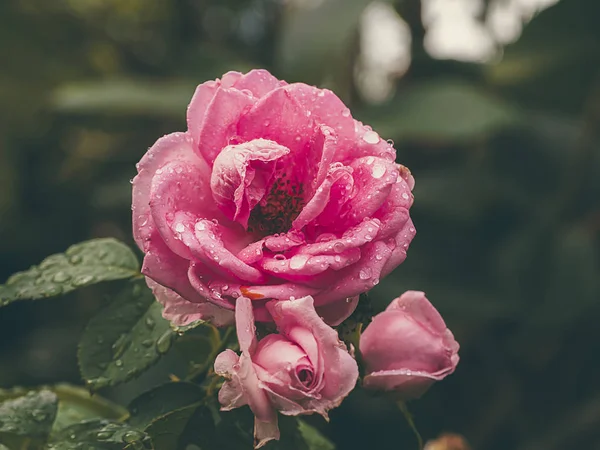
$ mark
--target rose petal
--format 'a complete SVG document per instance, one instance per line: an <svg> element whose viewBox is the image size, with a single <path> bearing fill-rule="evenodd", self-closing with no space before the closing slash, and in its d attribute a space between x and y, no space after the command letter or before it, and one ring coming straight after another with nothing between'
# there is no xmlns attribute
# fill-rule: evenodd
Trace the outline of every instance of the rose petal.
<svg viewBox="0 0 600 450"><path fill-rule="evenodd" d="M168 162L177 160L189 162L198 166L201 174L207 172L208 168L194 153L192 141L186 133L174 133L161 138L150 148L137 165L138 175L133 179L132 200L132 217L134 238L140 249L146 253L148 247L148 240L155 229L151 215L150 206L151 186L157 171Z"/></svg>
<svg viewBox="0 0 600 450"><path fill-rule="evenodd" d="M187 122L188 130L196 146L199 146L200 142L200 133L203 124L206 118L206 111L217 91L221 85L221 80L212 81L212 80L201 84L196 88L187 110Z"/></svg>
<svg viewBox="0 0 600 450"><path fill-rule="evenodd" d="M150 278L146 278L146 282L159 302L164 306L162 313L163 317L178 326L184 326L199 320L209 321L215 326L219 327L231 325L234 320L234 315L232 311L221 308L207 301L199 303L194 303L184 299L175 292L158 284Z"/></svg>
<svg viewBox="0 0 600 450"><path fill-rule="evenodd" d="M359 300L359 296L353 296L355 297L350 297L334 302L329 303L321 306L317 306L316 310L320 317L322 317L325 322L331 326L336 326L340 324L353 313L358 305Z"/></svg>
<svg viewBox="0 0 600 450"><path fill-rule="evenodd" d="M252 92L255 97L259 98L264 96L271 91L287 84L285 81L281 81L276 78L267 71L263 69L254 69L239 78L233 86L237 89L242 90L246 89Z"/></svg>
<svg viewBox="0 0 600 450"><path fill-rule="evenodd" d="M205 119L202 124L199 131L198 136L195 140L198 144L200 153L210 165L212 164L216 157L224 147L228 145L230 138L236 135L237 131L237 123L243 115L244 111L248 109L253 105L255 101L254 97L236 89L219 87L217 90L205 113Z"/></svg>
<svg viewBox="0 0 600 450"><path fill-rule="evenodd" d="M281 146L274 142L263 139L257 139L241 144L227 146L218 154L214 162L210 185L214 200L229 219L237 221L246 229L248 225L248 219L252 210L265 196L270 188L278 160L289 153L289 149Z"/></svg>

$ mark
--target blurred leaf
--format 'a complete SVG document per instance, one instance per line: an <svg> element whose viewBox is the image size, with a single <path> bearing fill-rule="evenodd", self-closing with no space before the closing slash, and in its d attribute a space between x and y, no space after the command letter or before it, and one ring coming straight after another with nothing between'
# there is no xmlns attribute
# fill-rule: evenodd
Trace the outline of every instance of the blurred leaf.
<svg viewBox="0 0 600 450"><path fill-rule="evenodd" d="M560 328L564 329L574 321L583 317L596 306L600 297L600 285L599 281L600 265L594 236L590 231L583 228L577 227L556 235L552 248L552 254L550 267L551 273L547 275L546 297L542 308L531 316L530 324L535 325L542 325L550 329Z"/></svg>
<svg viewBox="0 0 600 450"><path fill-rule="evenodd" d="M100 418L104 419L121 421L128 417L128 411L123 407L96 395L92 396L87 390L79 387L66 384L61 384L52 388L53 392L57 395L59 400L57 416L53 426L53 433L54 433L76 423L89 419Z"/></svg>
<svg viewBox="0 0 600 450"><path fill-rule="evenodd" d="M476 86L457 79L441 79L417 84L399 93L391 103L376 110L368 120L380 135L400 140L404 139L428 142L458 142L475 140L497 132L505 128L519 124L521 116L516 108L503 100L495 97Z"/></svg>
<svg viewBox="0 0 600 450"><path fill-rule="evenodd" d="M320 2L296 2L288 7L281 27L282 33L277 54L278 58L278 66L283 72L286 77L291 77L311 83L320 83L327 74L333 70L348 66L341 63L348 54L349 49L356 32L361 14L371 0L324 0Z"/></svg>
<svg viewBox="0 0 600 450"><path fill-rule="evenodd" d="M144 430L152 438L155 450L168 450L176 448L181 434L183 433L189 420L205 398L205 393L199 386L190 383L178 382L163 385L149 391L134 399L129 406L132 415L130 420L131 424Z"/></svg>
<svg viewBox="0 0 600 450"><path fill-rule="evenodd" d="M57 254L49 256L37 266L32 267L27 271L16 273L9 278L5 285L0 285L0 307L14 301L26 299L39 299L68 293L76 289L100 282L133 277L139 274L139 265L136 257L129 247L112 238L105 238L92 240L71 246L64 254Z"/></svg>
<svg viewBox="0 0 600 450"><path fill-rule="evenodd" d="M152 439L155 450L170 450L176 448L185 429L190 419L198 408L201 406L201 403L197 403L179 409L173 410L162 416L154 420L145 430Z"/></svg>
<svg viewBox="0 0 600 450"><path fill-rule="evenodd" d="M23 396L18 398L5 401L0 404L0 441L7 443L4 436L5 434L24 437L39 440L45 440L49 434L56 416L58 405L58 400L56 394L48 390L42 390L38 392L30 392Z"/></svg>
<svg viewBox="0 0 600 450"><path fill-rule="evenodd" d="M140 428L144 428L148 426L156 419L172 411L194 404L203 400L205 396L204 391L198 386L192 383L180 382L175 382L162 385L144 393L132 401L128 408L131 413L131 417L129 421L132 425Z"/></svg>
<svg viewBox="0 0 600 450"><path fill-rule="evenodd" d="M52 438L47 450L114 450L133 449L144 448L142 443L148 440L148 436L144 433L123 423L112 422L107 420L90 420L74 424L64 429Z"/></svg>
<svg viewBox="0 0 600 450"><path fill-rule="evenodd" d="M139 80L123 80L111 80L65 85L57 89L53 94L51 100L52 106L58 110L64 112L83 114L112 114L150 117L170 117L179 119L185 117L186 108L191 98L197 83L190 81L174 81L150 82Z"/></svg>
<svg viewBox="0 0 600 450"><path fill-rule="evenodd" d="M333 450L336 448L331 441L326 438L315 428L304 421L299 419L298 422L298 428L309 450Z"/></svg>
<svg viewBox="0 0 600 450"><path fill-rule="evenodd" d="M130 283L109 305L90 321L84 332L79 345L78 357L81 374L91 388L95 390L124 382L138 375L157 362L160 357L170 349L175 334L171 329L168 321L162 317L162 307L155 299L143 280L138 279Z"/></svg>

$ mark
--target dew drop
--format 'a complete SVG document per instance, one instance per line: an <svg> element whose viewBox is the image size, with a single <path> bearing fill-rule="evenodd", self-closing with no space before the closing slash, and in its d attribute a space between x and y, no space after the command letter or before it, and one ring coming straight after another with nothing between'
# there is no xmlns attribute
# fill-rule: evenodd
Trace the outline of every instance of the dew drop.
<svg viewBox="0 0 600 450"><path fill-rule="evenodd" d="M152 346L154 343L154 341L150 339L145 339L147 340L143 340L142 343L143 346L148 348Z"/></svg>
<svg viewBox="0 0 600 450"><path fill-rule="evenodd" d="M65 272L61 271L59 271L54 275L52 279L54 282L61 283L68 281L71 277L71 275Z"/></svg>
<svg viewBox="0 0 600 450"><path fill-rule="evenodd" d="M294 255L290 260L290 268L296 270L302 269L306 264L309 258L307 255Z"/></svg>
<svg viewBox="0 0 600 450"><path fill-rule="evenodd" d="M275 259L279 261L283 261L286 260L286 257L282 254L277 254L274 256L274 260Z"/></svg>
<svg viewBox="0 0 600 450"><path fill-rule="evenodd" d="M125 443L133 443L138 441L142 439L144 436L142 433L134 430L125 433L122 437L122 441Z"/></svg>
<svg viewBox="0 0 600 450"><path fill-rule="evenodd" d="M365 269L361 269L359 273L359 278L362 280L366 280L370 278L370 274L368 270Z"/></svg>
<svg viewBox="0 0 600 450"><path fill-rule="evenodd" d="M199 231L204 231L206 228L205 224L202 222L197 222L195 226L196 230Z"/></svg>
<svg viewBox="0 0 600 450"><path fill-rule="evenodd" d="M344 117L349 117L350 115L350 110L347 108L343 110L341 114Z"/></svg>
<svg viewBox="0 0 600 450"><path fill-rule="evenodd" d="M335 261L337 262L341 262L341 257L338 255L337 254L334 258Z"/></svg>
<svg viewBox="0 0 600 450"><path fill-rule="evenodd" d="M83 259L82 256L78 255L72 255L69 260L71 264L76 265L81 263Z"/></svg>
<svg viewBox="0 0 600 450"><path fill-rule="evenodd" d="M381 261L383 258L383 256L379 254L378 253L375 257L376 260Z"/></svg>
<svg viewBox="0 0 600 450"><path fill-rule="evenodd" d="M91 275L83 275L78 277L73 280L73 285L78 287L86 285L92 283L95 279L95 277Z"/></svg>
<svg viewBox="0 0 600 450"><path fill-rule="evenodd" d="M185 230L185 225L184 227L183 223L180 222L175 225L175 231L179 233L183 233Z"/></svg>
<svg viewBox="0 0 600 450"><path fill-rule="evenodd" d="M339 242L334 243L333 246L334 251L338 253L341 253L345 248L344 244L338 241Z"/></svg>
<svg viewBox="0 0 600 450"><path fill-rule="evenodd" d="M405 192L403 193L401 194L403 195L401 195L403 199L407 200L409 199L409 195Z"/></svg>
<svg viewBox="0 0 600 450"><path fill-rule="evenodd" d="M115 366L118 367L122 367L123 365L123 361L121 359L117 359L115 362Z"/></svg>
<svg viewBox="0 0 600 450"><path fill-rule="evenodd" d="M377 144L379 141L379 136L376 132L372 131L367 131L363 136L363 140L368 143L371 144Z"/></svg>
<svg viewBox="0 0 600 450"><path fill-rule="evenodd" d="M110 439L113 435L113 433L109 431L101 430L103 431L99 431L96 435L96 438L100 440L105 440Z"/></svg>
<svg viewBox="0 0 600 450"><path fill-rule="evenodd" d="M148 329L152 330L155 326L155 321L151 317L147 317L145 320L145 323Z"/></svg>
<svg viewBox="0 0 600 450"><path fill-rule="evenodd" d="M385 174L386 170L385 166L381 164L377 163L373 166L371 173L372 177L376 179L380 178Z"/></svg>
<svg viewBox="0 0 600 450"><path fill-rule="evenodd" d="M162 336L160 336L156 343L156 349L159 354L165 354L170 348L172 343L173 333L171 330L167 330Z"/></svg>

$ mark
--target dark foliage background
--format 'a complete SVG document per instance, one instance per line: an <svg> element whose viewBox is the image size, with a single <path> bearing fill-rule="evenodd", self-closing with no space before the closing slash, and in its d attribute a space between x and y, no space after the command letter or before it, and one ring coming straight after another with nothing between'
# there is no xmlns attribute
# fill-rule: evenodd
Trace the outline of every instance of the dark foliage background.
<svg viewBox="0 0 600 450"><path fill-rule="evenodd" d="M160 135L185 128L184 110L196 84L219 76L226 71L265 67L281 78L329 87L344 99L357 117L397 144L398 161L410 167L417 181L413 214L418 233L405 263L371 292L378 309L407 289L425 290L461 343L461 362L456 373L411 406L424 437L433 438L446 430L463 434L476 450L600 448L600 327L596 326L600 315L600 27L600 4L595 0L563 0L534 16L515 43L500 46L487 64L432 58L426 50L427 30L418 0L378 2L394 8L410 27L412 60L408 70L387 71L382 78L367 78L364 14L368 0L21 0L2 0L0 10L0 281L73 243L92 237L113 236L131 244L129 180L141 155ZM103 288L91 288L57 300L16 303L0 311L0 387L79 380L75 347L84 325L102 303ZM368 448L387 449L414 448L411 434L391 401L356 392L332 416L331 426L323 428L341 449ZM167 358L138 381L109 391L108 395L123 402L177 371L177 362ZM486 1L476 19L482 27L492 8L509 0ZM374 97L371 92L387 82L394 89Z"/></svg>

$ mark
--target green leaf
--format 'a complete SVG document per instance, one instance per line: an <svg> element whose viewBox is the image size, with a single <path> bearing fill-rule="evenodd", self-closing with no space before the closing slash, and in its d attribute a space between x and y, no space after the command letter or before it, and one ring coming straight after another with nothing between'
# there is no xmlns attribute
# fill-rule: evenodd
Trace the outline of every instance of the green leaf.
<svg viewBox="0 0 600 450"><path fill-rule="evenodd" d="M107 386L115 385L126 381L138 375L153 365L164 354L169 350L176 334L170 327L169 322L162 317L162 307L156 300L143 280L138 279L130 282L127 286L109 305L90 321L84 332L79 345L78 357L81 374L91 388L95 390Z"/></svg>
<svg viewBox="0 0 600 450"><path fill-rule="evenodd" d="M335 448L334 444L325 437L314 427L308 424L303 420L298 420L298 429L307 446L308 450L334 450Z"/></svg>
<svg viewBox="0 0 600 450"><path fill-rule="evenodd" d="M74 424L64 429L53 437L47 450L116 450L145 448L143 443L148 441L148 436L144 433L126 424L122 423L113 422L106 420L90 420Z"/></svg>
<svg viewBox="0 0 600 450"><path fill-rule="evenodd" d="M142 80L121 79L97 82L70 84L59 87L53 94L51 100L52 105L59 111L74 113L122 115L131 115L147 117L168 117L179 118L184 117L186 109L197 83L193 81L177 81L149 82Z"/></svg>
<svg viewBox="0 0 600 450"><path fill-rule="evenodd" d="M181 437L184 432L187 425L191 418L198 408L202 407L202 403L197 403L172 411L154 420L145 430L147 434L151 437L155 450L171 450L177 447Z"/></svg>
<svg viewBox="0 0 600 450"><path fill-rule="evenodd" d="M26 271L17 273L10 277L5 285L0 285L0 306L6 305L14 301L26 299L40 299L68 293L76 289L100 282L128 278L139 275L139 266L136 256L129 247L112 238L102 238L88 241L71 246L64 254L57 254L49 256L37 266L33 267Z"/></svg>
<svg viewBox="0 0 600 450"><path fill-rule="evenodd" d="M417 84L401 92L389 105L378 108L372 116L365 117L382 137L400 140L411 140L427 142L456 142L469 141L487 136L507 127L518 124L521 117L517 109L499 98L495 97L478 87L460 80L450 79L443 79Z"/></svg>
<svg viewBox="0 0 600 450"><path fill-rule="evenodd" d="M42 390L38 392L30 392L23 396L13 399L7 400L0 404L0 437L5 434L25 437L33 439L45 440L50 432L57 413L58 401L56 394L48 390Z"/></svg>
<svg viewBox="0 0 600 450"><path fill-rule="evenodd" d="M182 408L196 403L202 401L205 397L204 391L198 386L192 383L180 382L172 382L157 387L149 391L144 393L132 401L128 408L131 414L130 423L135 426L140 428L144 428L148 426L156 419L174 410Z"/></svg>
<svg viewBox="0 0 600 450"><path fill-rule="evenodd" d="M66 384L62 384L54 387L52 390L57 395L59 400L57 416L53 428L53 435L63 429L76 423L91 419L104 419L122 421L128 417L128 411L123 407L96 395L92 396L86 389Z"/></svg>

